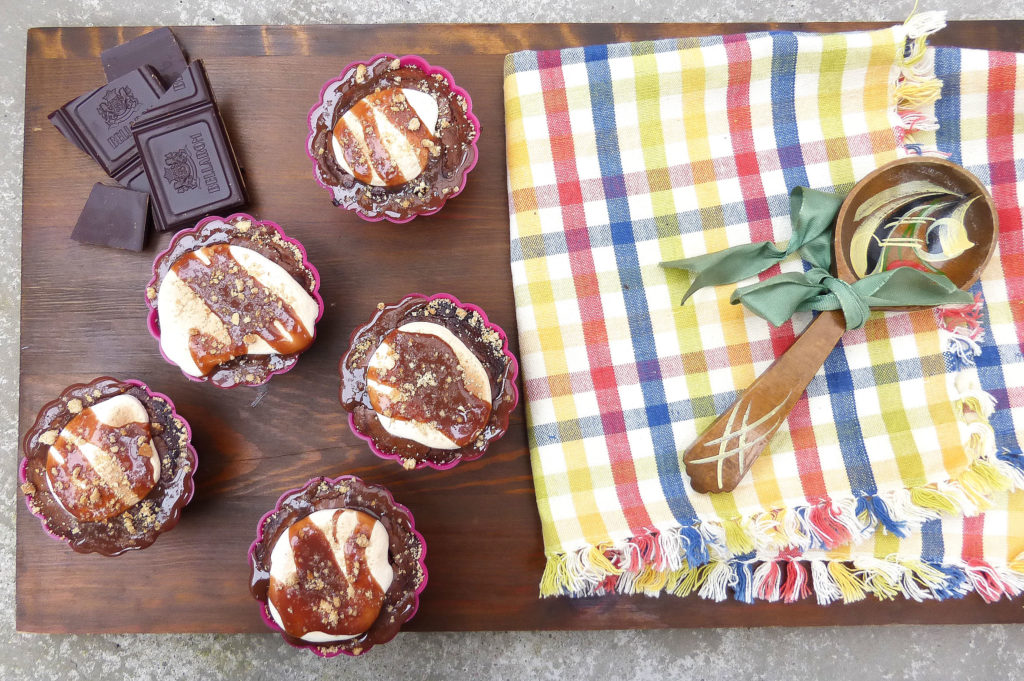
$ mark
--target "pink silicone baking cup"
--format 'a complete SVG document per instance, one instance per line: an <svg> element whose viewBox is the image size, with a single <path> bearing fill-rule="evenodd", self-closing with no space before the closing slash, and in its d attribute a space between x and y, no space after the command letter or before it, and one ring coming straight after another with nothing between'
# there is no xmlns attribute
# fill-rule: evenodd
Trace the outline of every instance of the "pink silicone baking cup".
<svg viewBox="0 0 1024 681"><path fill-rule="evenodd" d="M66 538L51 530L48 517L33 510L33 494L24 494L26 504L30 513L38 519L47 535L54 540L67 544L78 553L97 553L111 558L133 550L140 550L152 545L160 535L173 529L179 522L182 509L190 502L194 495L194 476L198 463L198 454L191 443L192 431L188 421L179 415L172 400L164 394L152 391L144 382L134 379L122 380L107 376L100 376L87 383L74 384L65 388L57 398L47 403L40 409L35 421L25 434L22 443L23 453L34 433L49 427L42 424L43 415L61 402L66 395L75 390L87 387L108 380L143 389L150 398L162 400L167 404L171 412L171 417L183 424L188 440L185 454L191 466L185 478L182 495L172 506L170 513L151 543L125 547L118 551L110 553L90 550L74 545ZM23 455L19 470L19 486L28 482L27 471L29 461L28 457Z"/></svg>
<svg viewBox="0 0 1024 681"><path fill-rule="evenodd" d="M211 216L203 219L195 227L179 231L170 242L167 248L154 259L153 276L147 285L147 289L159 286L159 266L162 259L170 253L181 239L188 235L197 235L208 223L217 222L227 223L236 219L250 220L253 224L269 227L275 230L283 240L295 246L300 252L302 259L302 266L312 274L314 281L314 288L310 293L318 304L318 311L312 335L311 347L316 338L316 326L323 316L325 309L323 300L319 293L321 281L317 268L310 263L304 246L297 240L287 236L281 227L273 221L260 221L245 213L234 213L226 218ZM169 364L178 367L164 352L160 343L161 336L158 311L155 305L156 301L145 295L146 303L149 310L147 321L149 332L156 339L161 356ZM265 384L275 375L286 373L296 366L298 357L292 363L280 369L270 371L264 380L257 382L239 382L227 387L213 383L218 388L227 389L244 386L253 387ZM194 382L212 383L208 377L196 377L182 371L182 375Z"/></svg>
<svg viewBox="0 0 1024 681"><path fill-rule="evenodd" d="M472 99L467 91L457 85L451 73L442 67L432 66L423 58L417 55L405 55L398 58L401 64L415 66L427 75L440 74L447 80L453 94L460 95L466 100L466 116L475 128L476 135L470 142L472 157L465 169L458 189L450 193L438 207L434 209L409 215L400 219L384 215L369 215L363 212L359 206L338 206L353 212L365 221L374 222L387 221L397 224L404 224L419 216L433 215L442 209L449 199L460 194L465 188L468 175L475 167L479 158L478 143L481 132L480 122L473 112ZM307 154L313 165L313 175L318 184L330 193L333 200L338 200L333 188L321 178L318 165L312 148L316 130L316 122L320 115L332 115L325 100L332 88L340 83L349 72L362 65L367 67L381 59L395 60L396 56L386 53L380 53L365 61L355 61L347 65L338 76L326 82L321 89L318 103L310 109L308 120L309 133L306 146Z"/></svg>
<svg viewBox="0 0 1024 681"><path fill-rule="evenodd" d="M414 617L419 608L420 596L427 586L428 573L425 561L427 552L427 547L424 537L416 530L414 516L408 508L394 500L392 493L384 486L368 484L356 475L343 475L336 478L317 477L310 480L303 486L288 491L281 495L273 508L262 516L257 525L257 536L250 546L248 553L248 558L251 570L255 565L255 550L264 540L264 527L267 521L278 512L282 510L284 502L292 496L300 494L310 488L323 482L333 487L346 480L355 480L369 487L374 487L383 491L392 507L408 519L410 526L410 530L420 544L421 549L418 563L423 577L413 592L413 604L403 625ZM326 651L325 647L332 648L332 644L304 643L296 643L287 637L282 629L269 614L266 602L259 601L261 618L269 629L281 634L283 639L293 648L310 650L320 657L331 658L342 654L353 657L358 654L350 650L341 649ZM358 655L362 655L376 645L382 645L389 641L378 641L362 648Z"/></svg>
<svg viewBox="0 0 1024 681"><path fill-rule="evenodd" d="M450 301L457 306L480 315L486 327L498 333L502 340L502 351L510 360L508 379L512 387L512 403L509 409L509 416L519 403L518 379L519 367L517 360L508 347L508 337L502 328L490 322L484 310L478 306L461 302L455 295L440 293L430 296L418 293L410 293L401 300L416 297L421 298L428 303L433 300L442 299ZM492 442L504 437L508 429L508 421L502 423L502 434L488 442L484 449L469 456L462 456L446 463L440 464L425 460L417 462L415 469L428 468L436 470L448 470L463 462L476 460L484 454ZM348 421L351 432L367 443L374 454L381 458L395 461L402 465L404 459L401 455L383 452L369 435L365 434L356 427L354 413L349 412ZM361 325L354 330L349 339L350 349L357 334L366 325ZM347 351L342 357L341 363L347 355Z"/></svg>

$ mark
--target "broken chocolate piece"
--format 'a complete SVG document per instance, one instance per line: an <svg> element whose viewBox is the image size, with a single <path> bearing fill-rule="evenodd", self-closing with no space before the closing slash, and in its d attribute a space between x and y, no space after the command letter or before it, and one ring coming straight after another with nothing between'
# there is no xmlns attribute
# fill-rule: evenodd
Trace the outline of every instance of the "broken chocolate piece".
<svg viewBox="0 0 1024 681"><path fill-rule="evenodd" d="M167 28L159 28L127 42L101 52L101 60L108 81L112 81L136 69L149 65L157 72L163 84L169 84L175 81L187 65L187 61L173 33Z"/></svg>
<svg viewBox="0 0 1024 681"><path fill-rule="evenodd" d="M75 99L50 114L49 118L61 133L93 158L112 177L132 161L136 153L130 125L147 109L156 104L164 90L155 71L148 67L134 70L108 84Z"/></svg>
<svg viewBox="0 0 1024 681"><path fill-rule="evenodd" d="M145 240L149 198L146 193L96 183L71 235L74 240L84 243L136 251L142 251Z"/></svg>
<svg viewBox="0 0 1024 681"><path fill-rule="evenodd" d="M152 119L170 114L186 108L202 106L214 102L214 96L202 60L194 60L167 89L156 104L148 110L136 121L135 125L139 126Z"/></svg>

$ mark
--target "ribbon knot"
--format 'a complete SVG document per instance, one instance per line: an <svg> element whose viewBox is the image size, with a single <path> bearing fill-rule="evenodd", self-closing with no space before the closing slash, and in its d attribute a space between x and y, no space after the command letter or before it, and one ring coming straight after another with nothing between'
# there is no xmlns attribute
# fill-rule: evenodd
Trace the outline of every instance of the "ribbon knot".
<svg viewBox="0 0 1024 681"><path fill-rule="evenodd" d="M865 324L870 313L870 308L864 296L859 295L852 285L825 272L820 282L829 292L836 297L846 320L847 328L860 328Z"/></svg>
<svg viewBox="0 0 1024 681"><path fill-rule="evenodd" d="M832 227L843 197L797 186L792 192L790 202L793 234L785 250L768 241L741 245L704 255L662 263L662 267L687 270L696 274L681 303L702 287L734 283L760 273L797 251L813 266L804 273L784 273L754 284L736 289L730 299L733 304L741 303L752 312L779 327L797 311L810 310L822 311L842 309L848 329L860 328L867 322L872 307L893 307L932 306L973 303L972 293L958 289L944 274L924 272L910 267L901 267L864 277L851 284L830 275Z"/></svg>

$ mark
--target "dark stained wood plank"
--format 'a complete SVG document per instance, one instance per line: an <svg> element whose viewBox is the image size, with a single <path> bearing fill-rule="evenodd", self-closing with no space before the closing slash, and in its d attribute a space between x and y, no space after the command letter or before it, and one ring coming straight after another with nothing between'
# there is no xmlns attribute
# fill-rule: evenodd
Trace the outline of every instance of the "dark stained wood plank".
<svg viewBox="0 0 1024 681"><path fill-rule="evenodd" d="M178 527L147 550L113 559L79 555L46 537L19 498L17 522L17 627L24 632L265 632L248 590L246 553L258 519L284 491L316 475L356 474L387 486L412 509L428 543L429 584L410 630L480 630L801 625L880 623L1022 622L1020 603L983 604L977 597L938 604L864 602L848 606L715 604L696 598L537 599L537 587L544 561L521 405L508 434L481 459L445 472L408 472L375 457L349 432L337 399L336 364L354 327L366 319L378 301L396 301L409 292L449 292L479 305L516 340L510 277L502 95L502 56L514 50L769 29L854 30L886 24L715 24L185 27L174 31L191 56L204 58L251 189L251 213L278 222L303 242L321 273L327 310L315 344L294 370L259 389L219 390L189 382L163 361L146 329L143 295L153 256L170 238L157 239L141 254L109 251L72 242L68 237L93 183L104 178L98 167L64 140L46 120L46 114L103 79L99 51L149 30L145 28L35 28L28 33L24 178L20 427L23 434L39 407L67 385L103 374L140 378L172 398L193 427L200 458L196 496ZM322 84L349 62L383 50L422 54L448 68L471 95L482 124L481 159L464 192L439 214L404 226L365 223L333 207L313 180L304 148L307 114ZM1009 50L1024 50L1024 22L953 22L934 43Z"/></svg>

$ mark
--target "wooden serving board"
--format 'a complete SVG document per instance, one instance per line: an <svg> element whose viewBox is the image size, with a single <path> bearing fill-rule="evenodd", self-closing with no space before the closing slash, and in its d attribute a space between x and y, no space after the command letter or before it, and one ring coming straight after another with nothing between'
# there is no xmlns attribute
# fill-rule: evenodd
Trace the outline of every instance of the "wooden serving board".
<svg viewBox="0 0 1024 681"><path fill-rule="evenodd" d="M410 292L448 292L482 307L517 342L510 272L502 94L502 57L511 51L670 37L732 33L772 28L823 31L875 28L884 24L686 24L550 25L199 27L173 29L189 55L204 59L253 197L248 212L278 222L303 244L322 275L326 312L315 345L290 373L276 377L264 388L226 391L190 382L162 360L146 326L145 290L154 257L171 235L152 240L142 255L84 246L68 237L94 182L104 179L103 172L48 124L47 113L104 81L99 52L148 30L140 28L45 28L29 30L27 56L22 278L20 431L23 435L41 406L68 385L105 374L138 379L169 395L192 426L199 459L197 490L178 527L147 549L112 559L75 553L46 536L19 496L17 503L17 629L35 632L266 632L248 590L247 552L258 520L282 492L318 475L354 474L389 487L397 499L411 508L428 544L429 583L409 630L483 630L919 623L1022 622L1020 603L983 604L977 597L940 603L868 602L845 606L714 603L696 598L619 597L541 600L536 596L544 562L521 404L506 435L481 458L446 472L405 470L372 454L350 431L337 399L337 364L354 326L368 319L378 301L394 302ZM351 61L384 51L419 54L448 69L472 97L481 125L480 160L464 191L437 215L402 226L365 222L331 205L326 192L315 184L305 149L307 113L323 84ZM934 43L1024 51L1024 21L952 23Z"/></svg>

